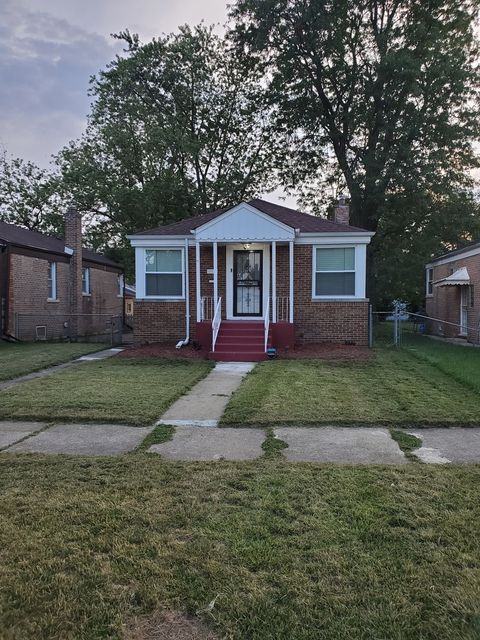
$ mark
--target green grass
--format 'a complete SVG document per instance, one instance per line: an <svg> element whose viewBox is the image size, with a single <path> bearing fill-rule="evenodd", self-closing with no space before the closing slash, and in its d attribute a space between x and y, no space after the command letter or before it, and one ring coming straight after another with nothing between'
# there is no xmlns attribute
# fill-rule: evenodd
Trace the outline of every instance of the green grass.
<svg viewBox="0 0 480 640"><path fill-rule="evenodd" d="M0 581L0 636L10 639L61 640L122 640L123 626L136 616L167 608L193 614L217 597L212 613L202 615L221 637L233 640L373 640L472 640L480 638L480 540L478 535L480 467L474 466L440 468L423 465L400 467L342 467L293 464L267 459L250 463L171 464L144 452L116 458L89 459L2 454L0 458Z"/></svg>
<svg viewBox="0 0 480 640"><path fill-rule="evenodd" d="M429 363L455 380L475 391L480 393L480 348L475 347L461 346L442 342L418 334L406 333L403 338L402 346L412 355Z"/></svg>
<svg viewBox="0 0 480 640"><path fill-rule="evenodd" d="M390 432L392 439L396 441L400 448L410 460L418 462L418 458L411 453L422 446L422 440L413 435L401 430L391 429Z"/></svg>
<svg viewBox="0 0 480 640"><path fill-rule="evenodd" d="M341 424L364 425L375 424L398 425L468 425L480 423L480 396L473 388L444 370L417 350L415 354L405 349L379 348L374 351L371 361L339 363L318 360L276 361L262 363L247 376L229 404L223 418L223 424L246 425L298 424ZM476 370L477 379L480 378L480 360ZM461 347L454 347L462 353L471 350Z"/></svg>
<svg viewBox="0 0 480 640"><path fill-rule="evenodd" d="M192 361L178 360L113 358L95 363L89 362L44 378L24 383L0 394L0 419L53 420L101 422L116 422L140 425L150 424L160 416L168 406L208 373L213 365L208 361L198 360Z"/></svg>
<svg viewBox="0 0 480 640"><path fill-rule="evenodd" d="M7 380L54 365L60 364L79 357L85 354L103 349L106 345L95 343L49 343L45 342L27 343L11 343L0 340L0 380Z"/></svg>

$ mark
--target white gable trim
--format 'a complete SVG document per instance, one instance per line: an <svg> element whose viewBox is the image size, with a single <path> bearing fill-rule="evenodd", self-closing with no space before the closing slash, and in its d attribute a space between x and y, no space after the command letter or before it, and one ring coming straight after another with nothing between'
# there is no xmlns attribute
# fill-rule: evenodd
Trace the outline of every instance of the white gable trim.
<svg viewBox="0 0 480 640"><path fill-rule="evenodd" d="M246 203L241 203L191 232L197 241L219 241L256 242L277 240L278 241L287 241L295 239L295 229L283 223L276 220L267 214Z"/></svg>

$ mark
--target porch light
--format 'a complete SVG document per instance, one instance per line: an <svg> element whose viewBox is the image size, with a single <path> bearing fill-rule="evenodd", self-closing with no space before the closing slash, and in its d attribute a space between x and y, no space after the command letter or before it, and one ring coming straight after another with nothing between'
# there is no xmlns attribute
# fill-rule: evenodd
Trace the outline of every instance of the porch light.
<svg viewBox="0 0 480 640"><path fill-rule="evenodd" d="M249 250L251 248L251 244L249 243L244 243L243 246L244 250Z"/></svg>

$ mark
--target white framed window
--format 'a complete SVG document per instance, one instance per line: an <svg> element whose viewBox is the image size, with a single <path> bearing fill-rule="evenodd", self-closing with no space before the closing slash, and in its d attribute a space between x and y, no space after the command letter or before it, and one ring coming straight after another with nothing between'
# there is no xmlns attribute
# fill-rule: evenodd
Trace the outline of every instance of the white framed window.
<svg viewBox="0 0 480 640"><path fill-rule="evenodd" d="M356 296L355 247L317 247L313 246L313 298L352 298Z"/></svg>
<svg viewBox="0 0 480 640"><path fill-rule="evenodd" d="M124 293L124 275L122 274L118 274L117 277L117 293L118 297L123 297Z"/></svg>
<svg viewBox="0 0 480 640"><path fill-rule="evenodd" d="M48 300L53 301L57 300L57 263L53 262L48 262Z"/></svg>
<svg viewBox="0 0 480 640"><path fill-rule="evenodd" d="M427 268L426 271L426 295L428 296L432 296L433 294L433 268Z"/></svg>
<svg viewBox="0 0 480 640"><path fill-rule="evenodd" d="M85 295L91 295L91 279L90 268L86 267L82 269L82 293Z"/></svg>
<svg viewBox="0 0 480 640"><path fill-rule="evenodd" d="M178 299L184 297L184 268L183 249L163 248L159 249L145 249L145 297L164 299Z"/></svg>

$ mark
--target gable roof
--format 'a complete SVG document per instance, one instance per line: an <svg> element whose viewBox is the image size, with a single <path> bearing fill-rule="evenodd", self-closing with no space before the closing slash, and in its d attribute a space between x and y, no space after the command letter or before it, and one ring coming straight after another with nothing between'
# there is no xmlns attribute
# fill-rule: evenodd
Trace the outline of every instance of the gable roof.
<svg viewBox="0 0 480 640"><path fill-rule="evenodd" d="M329 220L260 199L252 199L247 204L276 220L294 229L299 229L301 233L325 233L366 232L365 229L337 223ZM183 235L189 236L191 231L222 215L235 207L231 206L213 212L184 219L174 223L134 233L135 236L155 236Z"/></svg>
<svg viewBox="0 0 480 640"><path fill-rule="evenodd" d="M475 241L468 244L461 248L455 249L436 257L431 259L428 264L433 264L439 261L453 259L458 256L459 257L466 253L471 252L475 253L480 250L480 242Z"/></svg>
<svg viewBox="0 0 480 640"><path fill-rule="evenodd" d="M22 247L63 255L69 255L65 250L65 243L64 239L59 238L0 221L0 241ZM89 261L108 266L121 268L119 264L100 254L89 249L82 248L82 258Z"/></svg>

